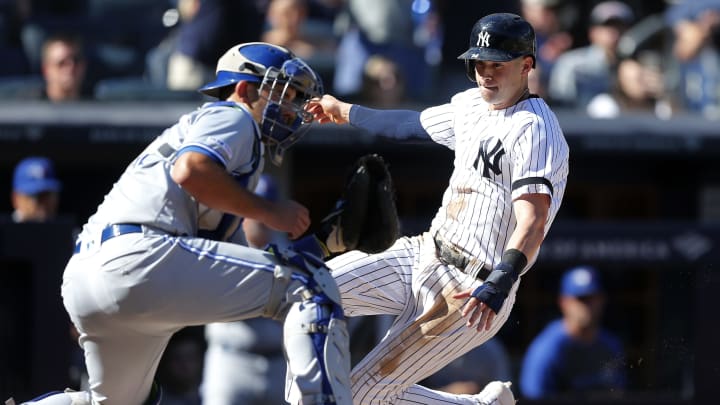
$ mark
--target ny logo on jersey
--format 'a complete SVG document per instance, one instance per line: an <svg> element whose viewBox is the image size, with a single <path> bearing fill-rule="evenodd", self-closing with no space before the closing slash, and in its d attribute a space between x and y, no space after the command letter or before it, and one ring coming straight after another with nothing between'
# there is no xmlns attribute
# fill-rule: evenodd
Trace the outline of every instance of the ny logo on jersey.
<svg viewBox="0 0 720 405"><path fill-rule="evenodd" d="M491 147L490 144L492 140L489 139L484 141L481 145L479 153L474 163L474 166L477 171L478 167L478 164L481 158L483 162L483 169L482 176L486 178L490 178L490 170L492 170L493 174L497 176L501 173L500 166L500 159L505 153L500 140L497 140L496 144Z"/></svg>
<svg viewBox="0 0 720 405"><path fill-rule="evenodd" d="M490 35L487 31L483 30L478 35L476 46L481 47L489 47Z"/></svg>

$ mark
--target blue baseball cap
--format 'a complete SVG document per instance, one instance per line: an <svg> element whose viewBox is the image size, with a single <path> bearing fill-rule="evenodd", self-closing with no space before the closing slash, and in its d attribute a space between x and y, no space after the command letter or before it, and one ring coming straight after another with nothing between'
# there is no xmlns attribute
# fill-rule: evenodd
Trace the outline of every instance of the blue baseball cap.
<svg viewBox="0 0 720 405"><path fill-rule="evenodd" d="M569 269L563 276L561 282L560 294L566 296L573 296L577 297L581 296L585 296L602 292L603 290L598 271L594 268L590 266L580 266Z"/></svg>
<svg viewBox="0 0 720 405"><path fill-rule="evenodd" d="M44 192L51 191L58 192L61 188L61 182L57 179L52 161L44 157L29 157L22 160L15 168L13 180L13 190L28 195L35 195Z"/></svg>

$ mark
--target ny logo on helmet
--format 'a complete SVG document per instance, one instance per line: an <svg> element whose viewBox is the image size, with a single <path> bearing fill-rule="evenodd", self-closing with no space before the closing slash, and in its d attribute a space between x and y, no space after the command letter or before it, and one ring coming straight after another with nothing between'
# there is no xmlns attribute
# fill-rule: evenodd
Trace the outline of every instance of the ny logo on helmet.
<svg viewBox="0 0 720 405"><path fill-rule="evenodd" d="M483 30L478 35L476 46L481 47L489 47L490 35L487 31Z"/></svg>

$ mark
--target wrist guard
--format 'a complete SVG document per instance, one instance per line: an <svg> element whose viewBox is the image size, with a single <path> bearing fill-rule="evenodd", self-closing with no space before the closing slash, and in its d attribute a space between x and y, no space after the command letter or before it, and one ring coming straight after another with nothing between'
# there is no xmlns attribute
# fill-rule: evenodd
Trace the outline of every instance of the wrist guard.
<svg viewBox="0 0 720 405"><path fill-rule="evenodd" d="M473 291L471 295L491 308L497 314L501 308L505 299L527 263L527 258L522 252L516 249L509 249L504 252L501 262L496 265L493 270L483 284Z"/></svg>

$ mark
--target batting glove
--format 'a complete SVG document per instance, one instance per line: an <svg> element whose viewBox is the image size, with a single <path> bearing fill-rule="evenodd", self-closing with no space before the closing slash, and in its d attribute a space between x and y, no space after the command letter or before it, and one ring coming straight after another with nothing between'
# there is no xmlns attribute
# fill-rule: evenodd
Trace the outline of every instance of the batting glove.
<svg viewBox="0 0 720 405"><path fill-rule="evenodd" d="M502 306L502 305L507 297L507 294L497 288L497 286L490 282L487 281L473 291L471 295L488 306L497 314Z"/></svg>
<svg viewBox="0 0 720 405"><path fill-rule="evenodd" d="M527 263L527 259L523 253L516 249L508 249L503 255L501 262L497 264L482 285L475 289L471 295L488 306L497 314L498 314L512 287L519 277L521 271Z"/></svg>

